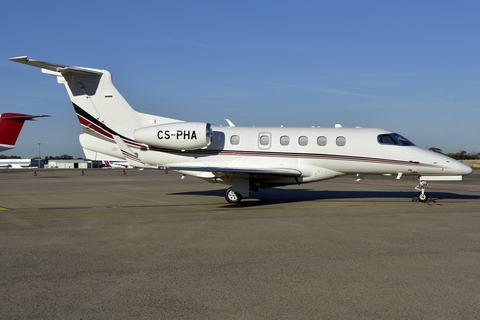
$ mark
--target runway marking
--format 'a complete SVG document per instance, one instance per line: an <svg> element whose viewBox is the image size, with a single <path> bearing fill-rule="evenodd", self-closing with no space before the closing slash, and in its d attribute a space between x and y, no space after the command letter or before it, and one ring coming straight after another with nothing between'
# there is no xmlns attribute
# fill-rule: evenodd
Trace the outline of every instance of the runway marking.
<svg viewBox="0 0 480 320"><path fill-rule="evenodd" d="M0 211L4 211L9 210L8 208L0 207Z"/></svg>

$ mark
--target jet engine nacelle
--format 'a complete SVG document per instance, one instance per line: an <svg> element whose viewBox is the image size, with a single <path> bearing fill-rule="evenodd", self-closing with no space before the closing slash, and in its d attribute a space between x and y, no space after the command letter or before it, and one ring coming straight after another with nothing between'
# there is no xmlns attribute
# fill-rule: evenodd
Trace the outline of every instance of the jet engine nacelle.
<svg viewBox="0 0 480 320"><path fill-rule="evenodd" d="M211 124L207 123L193 122L178 122L168 124L156 125L134 130L134 139L139 142L145 143L151 146L179 150L185 150L200 149L209 146L211 142L212 132Z"/></svg>

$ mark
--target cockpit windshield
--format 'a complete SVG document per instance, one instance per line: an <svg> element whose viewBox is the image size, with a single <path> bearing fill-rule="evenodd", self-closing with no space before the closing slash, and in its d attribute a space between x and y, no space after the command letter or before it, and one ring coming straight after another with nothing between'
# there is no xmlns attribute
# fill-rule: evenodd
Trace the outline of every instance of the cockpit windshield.
<svg viewBox="0 0 480 320"><path fill-rule="evenodd" d="M406 138L396 133L391 133L389 134L382 134L377 137L377 139L378 143L388 145L410 146L415 146L415 144Z"/></svg>

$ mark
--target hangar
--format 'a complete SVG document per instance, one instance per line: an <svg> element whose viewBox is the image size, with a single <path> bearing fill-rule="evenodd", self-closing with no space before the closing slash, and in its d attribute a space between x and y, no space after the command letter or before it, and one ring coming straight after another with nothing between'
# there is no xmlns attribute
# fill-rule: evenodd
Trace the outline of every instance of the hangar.
<svg viewBox="0 0 480 320"><path fill-rule="evenodd" d="M76 168L83 169L92 168L92 161L88 161L79 159L70 159L66 160L49 160L48 163L48 168L70 169L78 169Z"/></svg>

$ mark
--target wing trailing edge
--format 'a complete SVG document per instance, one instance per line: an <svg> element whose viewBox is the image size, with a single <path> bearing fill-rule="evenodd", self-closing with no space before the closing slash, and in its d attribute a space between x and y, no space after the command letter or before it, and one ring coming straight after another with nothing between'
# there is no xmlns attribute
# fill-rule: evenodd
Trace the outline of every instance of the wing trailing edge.
<svg viewBox="0 0 480 320"><path fill-rule="evenodd" d="M268 169L248 168L221 167L214 167L206 166L202 167L188 166L165 166L160 169L180 171L193 171L206 172L237 173L250 174L271 175L275 175L291 177L299 177L303 174L300 170L291 168L272 168Z"/></svg>

